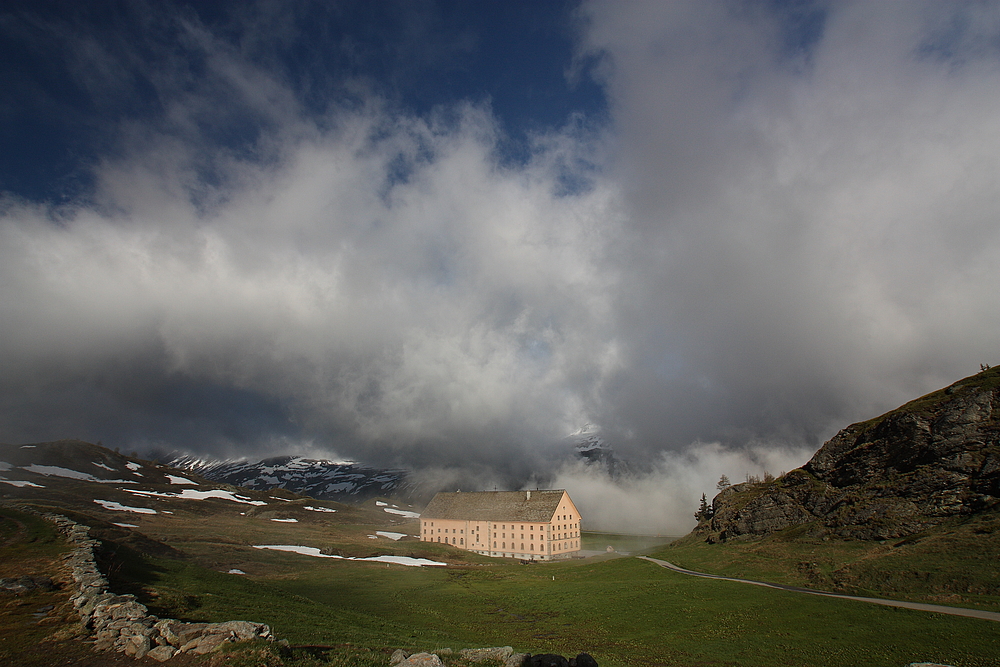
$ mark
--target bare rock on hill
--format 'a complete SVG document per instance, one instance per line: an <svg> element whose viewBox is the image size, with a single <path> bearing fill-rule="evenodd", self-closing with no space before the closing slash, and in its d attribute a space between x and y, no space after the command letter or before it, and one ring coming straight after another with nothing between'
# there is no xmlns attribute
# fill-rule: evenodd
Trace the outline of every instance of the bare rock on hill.
<svg viewBox="0 0 1000 667"><path fill-rule="evenodd" d="M397 663L397 667L441 667L443 664L438 655L431 653L416 653Z"/></svg>
<svg viewBox="0 0 1000 667"><path fill-rule="evenodd" d="M463 649L459 651L459 655L468 662L477 663L489 660L502 662L506 662L514 652L512 647L508 646L497 647L470 649Z"/></svg>
<svg viewBox="0 0 1000 667"><path fill-rule="evenodd" d="M43 590L48 591L53 590L57 587L49 577L39 577L23 576L18 578L0 578L0 590L14 593L19 595L36 590Z"/></svg>
<svg viewBox="0 0 1000 667"><path fill-rule="evenodd" d="M760 536L797 526L813 533L865 540L898 538L911 535L955 516L971 514L1000 506L1000 369L993 368L911 402L883 416L845 428L824 445L806 465L771 482L739 484L722 491L713 502L714 515L697 528L711 541Z"/></svg>
<svg viewBox="0 0 1000 667"><path fill-rule="evenodd" d="M163 645L150 649L146 656L159 662L163 662L174 656L176 652L174 648L168 645Z"/></svg>

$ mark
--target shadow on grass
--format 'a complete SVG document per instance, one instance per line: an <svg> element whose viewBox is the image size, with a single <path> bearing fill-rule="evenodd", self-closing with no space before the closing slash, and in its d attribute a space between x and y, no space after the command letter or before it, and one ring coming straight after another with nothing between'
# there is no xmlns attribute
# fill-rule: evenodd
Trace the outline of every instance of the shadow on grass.
<svg viewBox="0 0 1000 667"><path fill-rule="evenodd" d="M192 594L163 587L161 583L167 577L167 569L130 546L118 541L102 539L101 547L96 555L99 568L108 578L110 589L117 594L132 594L154 614L161 617L181 618L201 606L197 596Z"/></svg>

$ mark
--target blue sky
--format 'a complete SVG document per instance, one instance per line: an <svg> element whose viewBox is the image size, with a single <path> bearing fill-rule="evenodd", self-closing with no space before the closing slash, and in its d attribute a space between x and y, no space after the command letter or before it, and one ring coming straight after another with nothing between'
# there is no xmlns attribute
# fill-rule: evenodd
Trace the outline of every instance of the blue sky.
<svg viewBox="0 0 1000 667"><path fill-rule="evenodd" d="M996 362L1000 113L1000 6L993 2L304 2L263 1L236 3L6 3L0 13L0 416L0 440L13 443L75 436L129 449L257 456L303 451L416 469L468 487L533 483L602 488L567 462L565 436L590 423L648 474L630 496L688 517L688 504L724 473L733 478L799 466L833 432Z"/></svg>
<svg viewBox="0 0 1000 667"><path fill-rule="evenodd" d="M6 191L33 199L58 201L81 195L90 185L86 167L114 145L120 122L159 122L171 96L193 85L204 72L206 53L197 47L195 33L210 34L219 46L279 79L302 106L301 112L321 119L333 108L363 104L372 95L401 112L423 115L464 102L487 106L503 130L505 159L524 159L532 136L563 126L580 113L593 125L607 120L603 90L589 75L593 57L578 57L573 48L579 19L574 2L392 2L282 3L11 3L4 17L5 39L0 56L5 78L3 154L0 174ZM236 150L251 150L265 120L234 105L226 115L198 119L209 142Z"/></svg>

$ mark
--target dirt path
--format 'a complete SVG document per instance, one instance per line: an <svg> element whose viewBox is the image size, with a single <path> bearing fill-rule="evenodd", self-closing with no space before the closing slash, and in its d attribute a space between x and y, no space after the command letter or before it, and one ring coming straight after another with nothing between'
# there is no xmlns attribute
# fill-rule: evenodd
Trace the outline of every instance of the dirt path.
<svg viewBox="0 0 1000 667"><path fill-rule="evenodd" d="M682 574L713 579L744 583L788 591L835 598L865 602L882 605L981 619L1000 622L1000 613L980 610L876 598L853 596L774 583L734 578L697 572L681 568L666 561L639 555L639 558Z"/></svg>

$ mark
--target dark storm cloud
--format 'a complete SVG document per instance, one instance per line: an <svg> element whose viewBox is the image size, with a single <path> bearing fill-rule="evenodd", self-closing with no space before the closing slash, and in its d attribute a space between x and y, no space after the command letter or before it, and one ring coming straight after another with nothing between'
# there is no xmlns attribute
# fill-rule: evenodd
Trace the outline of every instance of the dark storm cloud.
<svg viewBox="0 0 1000 667"><path fill-rule="evenodd" d="M80 29L63 16L6 14L2 29L37 49L57 43L66 91L112 113L83 162L85 195L61 199L8 181L0 215L0 417L7 442L78 435L127 448L177 446L208 454L330 453L378 464L420 467L425 477L450 486L548 484L569 487L583 510L609 523L628 513L639 530L683 530L693 501L723 473L733 478L799 466L832 431L973 372L996 355L999 185L999 12L993 3L587 3L561 35L579 29L576 71L568 54L538 67L567 77L562 97L496 98L476 92L475 76L526 68L476 67L476 56L501 53L496 38L442 10L403 3L414 20L382 15L358 33L324 27L340 9L280 11L282 3L194 11L156 3L115 18L137 32L134 49L120 27ZM623 485L563 462L567 434L587 423L599 424L614 447L647 473ZM73 107L21 88L14 110ZM609 126L589 80L592 64L608 100ZM531 99L542 99L544 122L529 123ZM132 99L124 110L107 100Z"/></svg>

